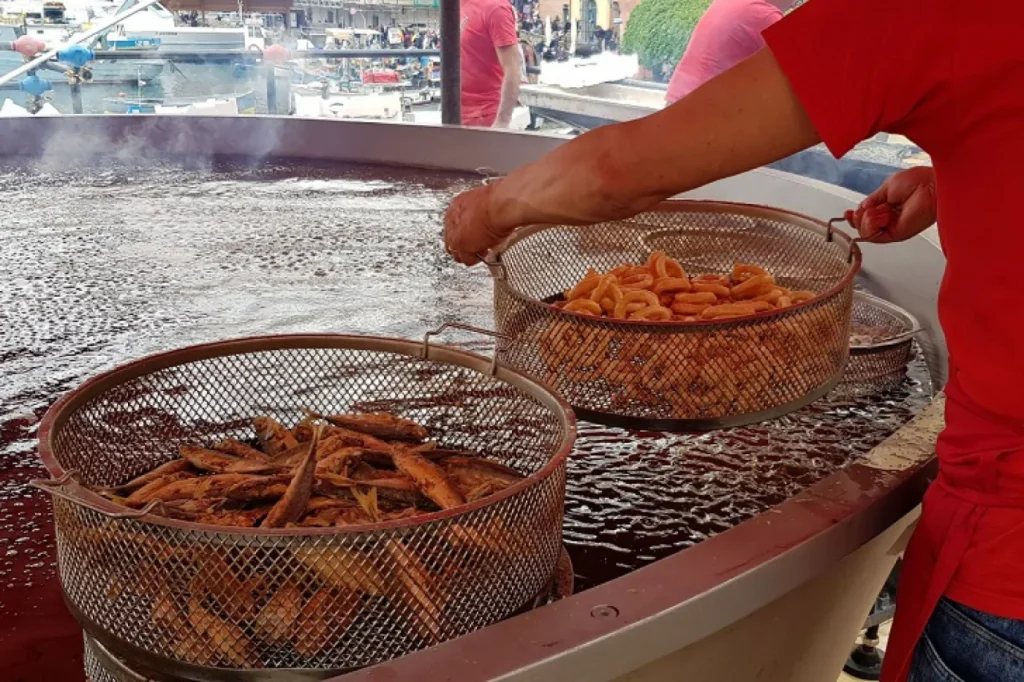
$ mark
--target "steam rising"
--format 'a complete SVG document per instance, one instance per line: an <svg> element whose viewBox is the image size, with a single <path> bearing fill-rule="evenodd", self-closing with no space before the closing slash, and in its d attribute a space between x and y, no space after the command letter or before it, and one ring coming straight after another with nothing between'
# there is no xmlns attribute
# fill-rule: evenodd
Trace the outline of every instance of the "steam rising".
<svg viewBox="0 0 1024 682"><path fill-rule="evenodd" d="M59 170L71 167L89 167L101 162L148 166L164 163L170 158L196 168L210 167L218 156L242 156L256 163L278 152L283 126L282 121L264 117L230 117L231 125L223 125L226 117L130 116L38 117L0 119L0 156L28 157L31 166L41 170Z"/></svg>

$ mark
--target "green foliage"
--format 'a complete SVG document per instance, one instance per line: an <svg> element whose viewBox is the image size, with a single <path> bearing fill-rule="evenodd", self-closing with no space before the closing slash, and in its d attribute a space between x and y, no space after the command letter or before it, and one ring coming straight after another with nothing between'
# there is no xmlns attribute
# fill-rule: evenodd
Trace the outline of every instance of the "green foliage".
<svg viewBox="0 0 1024 682"><path fill-rule="evenodd" d="M711 4L711 0L643 0L630 14L622 42L623 52L637 54L641 65L658 74L664 66L670 74L681 57L697 22L706 9Z"/></svg>

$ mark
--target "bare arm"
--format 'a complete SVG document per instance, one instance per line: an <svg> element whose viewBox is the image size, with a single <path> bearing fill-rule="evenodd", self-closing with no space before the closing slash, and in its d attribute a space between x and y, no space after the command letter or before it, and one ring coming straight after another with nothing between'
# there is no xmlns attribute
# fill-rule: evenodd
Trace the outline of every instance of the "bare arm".
<svg viewBox="0 0 1024 682"><path fill-rule="evenodd" d="M458 196L446 215L446 239L449 250L462 262L476 263L476 255L496 245L518 227L530 224L560 223L583 224L631 216L675 194L769 163L819 142L819 137L769 49L763 50L659 113L631 122L599 128L564 145L537 162L519 169L500 182Z"/></svg>
<svg viewBox="0 0 1024 682"><path fill-rule="evenodd" d="M515 45L495 48L503 70L503 79L501 91L501 99L497 116L493 127L506 128L510 125L513 112L518 102L521 78L521 68L518 44Z"/></svg>

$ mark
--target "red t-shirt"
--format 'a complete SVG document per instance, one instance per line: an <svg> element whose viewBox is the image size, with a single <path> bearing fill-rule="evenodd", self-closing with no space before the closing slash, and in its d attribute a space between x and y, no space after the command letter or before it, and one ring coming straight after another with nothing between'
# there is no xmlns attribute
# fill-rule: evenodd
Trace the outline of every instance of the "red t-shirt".
<svg viewBox="0 0 1024 682"><path fill-rule="evenodd" d="M779 8L765 0L715 0L696 24L689 43L670 80L666 97L669 103L675 102L704 83L750 56L765 46L761 33L784 16Z"/></svg>
<svg viewBox="0 0 1024 682"><path fill-rule="evenodd" d="M937 303L950 354L951 380L947 389L946 426L937 444L941 478L925 498L924 513L913 542L923 566L953 565L940 588L952 599L999 616L1024 620L1024 299L1019 281L1024 275L1024 201L1019 164L1024 155L1024 48L1021 41L1024 4L1014 0L970 4L961 0L811 0L763 35L822 139L837 158L861 140L880 131L904 134L932 156L937 182L939 231L947 264ZM928 576L903 575L900 586L928 580ZM955 558L943 551L956 545Z"/></svg>
<svg viewBox="0 0 1024 682"><path fill-rule="evenodd" d="M461 0L461 108L463 125L491 127L497 116L501 98L501 89L504 73L496 52L497 48L518 45L515 14L509 0Z"/></svg>

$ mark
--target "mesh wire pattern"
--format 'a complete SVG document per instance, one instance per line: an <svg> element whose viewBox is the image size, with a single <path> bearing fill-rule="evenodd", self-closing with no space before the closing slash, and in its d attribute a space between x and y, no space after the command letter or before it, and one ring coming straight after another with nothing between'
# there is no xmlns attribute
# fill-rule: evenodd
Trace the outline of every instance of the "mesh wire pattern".
<svg viewBox="0 0 1024 682"><path fill-rule="evenodd" d="M897 382L905 373L908 365L914 357L914 343L913 334L921 328L916 319L905 310L887 301L862 292L855 292L852 309L852 324L855 333L860 328L870 329L876 338L875 342L868 344L851 344L850 357L842 381L845 386L855 384L877 387Z"/></svg>
<svg viewBox="0 0 1024 682"><path fill-rule="evenodd" d="M497 329L515 339L498 353L502 361L550 384L587 418L623 418L640 426L645 422L699 429L748 423L796 409L837 382L847 360L853 280L860 263L859 249L847 237L810 218L774 209L716 202L674 201L630 219L584 227L558 226L529 228L514 235L499 252L492 267ZM657 249L678 260L689 275L729 273L736 262L755 263L769 269L779 284L793 290L811 289L819 295L807 303L782 310L717 322L682 323L624 321L571 314L546 303L581 280L590 267L603 272L625 263L643 263Z"/></svg>
<svg viewBox="0 0 1024 682"><path fill-rule="evenodd" d="M110 669L106 652L100 651L98 643L84 634L84 668L86 682L150 682L149 678L135 673L126 668L115 670Z"/></svg>
<svg viewBox="0 0 1024 682"><path fill-rule="evenodd" d="M54 498L59 570L66 597L90 624L108 635L153 654L190 665L234 669L276 668L349 669L384 661L494 623L526 607L550 585L560 553L566 458L575 434L573 419L564 404L533 382L503 367L490 376L488 360L442 347L431 347L430 360L419 357L420 343L326 335L311 345L286 337L214 344L138 361L89 384L56 405L43 423L41 450L52 475L75 469L79 480L90 485L115 485L174 457L180 444L211 444L224 437L248 437L251 417L268 413L288 425L298 422L303 407L326 413L385 410L423 423L443 446L479 450L528 476L513 488L465 507L408 520L337 529L228 529L157 518L113 519L103 510L115 507L77 486L73 488L88 504Z"/></svg>

